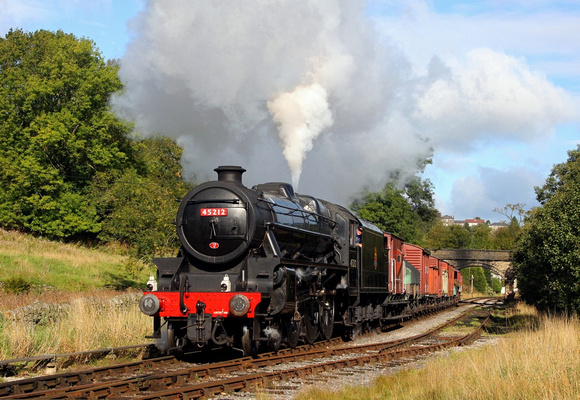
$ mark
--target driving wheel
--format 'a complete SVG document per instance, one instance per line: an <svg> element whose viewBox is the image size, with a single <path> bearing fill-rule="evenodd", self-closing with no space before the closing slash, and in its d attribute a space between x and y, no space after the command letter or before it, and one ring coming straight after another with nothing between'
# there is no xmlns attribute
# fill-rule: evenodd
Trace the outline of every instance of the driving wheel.
<svg viewBox="0 0 580 400"><path fill-rule="evenodd" d="M327 340L331 338L333 333L334 323L334 298L327 298L326 306L320 305L320 332L323 339Z"/></svg>
<svg viewBox="0 0 580 400"><path fill-rule="evenodd" d="M319 333L319 306L313 299L305 303L303 314L304 336L305 341L309 344L313 344L317 338Z"/></svg>
<svg viewBox="0 0 580 400"><path fill-rule="evenodd" d="M284 322L286 340L289 348L295 348L298 344L300 336L301 323L300 320L297 321L296 322L292 316L290 319Z"/></svg>

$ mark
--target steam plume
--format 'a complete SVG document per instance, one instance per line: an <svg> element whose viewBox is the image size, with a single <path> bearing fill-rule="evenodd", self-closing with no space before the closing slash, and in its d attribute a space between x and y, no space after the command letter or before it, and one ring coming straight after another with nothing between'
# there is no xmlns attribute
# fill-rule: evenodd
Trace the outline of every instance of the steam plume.
<svg viewBox="0 0 580 400"><path fill-rule="evenodd" d="M302 168L302 164L307 152L312 149L314 141L323 130L333 124L332 114L328 107L326 91L318 83L305 87L299 87L291 93L283 93L267 104L275 122L279 124L279 133L284 145L283 153L290 168L293 186L297 189Z"/></svg>

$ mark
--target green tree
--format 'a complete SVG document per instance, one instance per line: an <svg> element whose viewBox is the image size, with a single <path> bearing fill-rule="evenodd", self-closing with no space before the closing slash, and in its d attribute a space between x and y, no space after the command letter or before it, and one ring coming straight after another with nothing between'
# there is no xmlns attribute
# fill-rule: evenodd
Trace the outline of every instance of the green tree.
<svg viewBox="0 0 580 400"><path fill-rule="evenodd" d="M540 187L535 187L535 191L537 199L542 205L544 204L555 195L560 187L576 183L580 181L580 144L577 149L568 152L568 160L564 163L558 164L554 166L544 185Z"/></svg>
<svg viewBox="0 0 580 400"><path fill-rule="evenodd" d="M568 151L568 161L554 167L544 186L536 189L537 196L542 206L533 210L527 219L513 254L514 269L518 280L518 289L524 300L544 311L576 313L580 313L580 156L580 146L575 150Z"/></svg>
<svg viewBox="0 0 580 400"><path fill-rule="evenodd" d="M502 285L501 279L494 277L492 279L492 284L491 286L495 294L500 293L501 293Z"/></svg>
<svg viewBox="0 0 580 400"><path fill-rule="evenodd" d="M437 223L440 216L439 212L434 205L434 190L432 182L428 179L424 180L417 176L407 179L405 184L398 186L395 182L404 182L402 170L391 172L389 181L381 192L365 192L362 197L353 201L350 208L362 218L376 224L380 228L385 231L399 236L412 243L420 244L425 233L430 229L432 225ZM432 163L431 158L416 159L416 166L419 172L423 172L426 166Z"/></svg>
<svg viewBox="0 0 580 400"><path fill-rule="evenodd" d="M471 276L473 276L473 290L482 293L487 293L487 282L484 271L481 267L470 267L462 269L462 274L464 278L464 286L467 284L469 288Z"/></svg>
<svg viewBox="0 0 580 400"><path fill-rule="evenodd" d="M61 238L90 233L97 233L101 228L96 208L86 199L86 193L94 173L124 168L128 161L129 142L126 135L130 127L108 111L107 103L110 95L122 88L116 66L105 62L92 41L59 31L55 32L40 30L34 33L26 33L21 30L10 30L4 38L0 38L0 226L17 228Z"/></svg>
<svg viewBox="0 0 580 400"><path fill-rule="evenodd" d="M175 225L175 218L180 200L186 193L189 188L181 178L181 160L182 150L172 139L161 137L133 142L134 165L122 171L103 172L98 174L92 185L91 197L102 218L102 230L99 235L100 240L125 243L133 247L135 254L139 258L174 254L179 246Z"/></svg>
<svg viewBox="0 0 580 400"><path fill-rule="evenodd" d="M498 250L510 250L514 249L517 239L521 233L522 229L518 220L514 217L511 221L508 227L503 227L492 233L491 238L492 248Z"/></svg>
<svg viewBox="0 0 580 400"><path fill-rule="evenodd" d="M442 225L444 223L440 222L432 225L428 232L423 236L422 242L427 248L436 250L446 248L446 236L448 232L448 226Z"/></svg>
<svg viewBox="0 0 580 400"><path fill-rule="evenodd" d="M471 248L472 238L472 232L468 226L461 226L457 225L445 226L441 223L433 225L429 231L424 235L423 242L424 246L431 249L441 249L445 248L462 249L466 249Z"/></svg>
<svg viewBox="0 0 580 400"><path fill-rule="evenodd" d="M406 184L404 188L404 194L411 206L411 210L418 215L423 226L421 227L424 231L432 225L439 219L440 215L439 211L435 208L434 193L434 188L432 182L429 180L423 180L418 177L414 177L411 181Z"/></svg>
<svg viewBox="0 0 580 400"><path fill-rule="evenodd" d="M480 224L476 226L469 229L471 233L471 239L470 248L475 249L492 249L493 247L491 236L491 230L487 224Z"/></svg>
<svg viewBox="0 0 580 400"><path fill-rule="evenodd" d="M425 186L415 183L402 189L397 188L394 183L388 183L380 193L366 193L363 198L352 203L351 208L362 218L374 223L383 230L404 238L409 242L419 243L423 235L422 228L433 220L433 215L439 215L436 211L430 210L430 199L423 198L426 194L432 198L432 192L429 192L429 185Z"/></svg>

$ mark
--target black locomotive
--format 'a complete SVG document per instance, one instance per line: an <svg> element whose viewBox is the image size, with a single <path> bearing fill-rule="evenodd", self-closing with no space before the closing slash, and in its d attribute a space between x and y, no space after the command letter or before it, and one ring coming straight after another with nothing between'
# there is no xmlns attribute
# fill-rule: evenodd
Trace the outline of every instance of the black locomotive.
<svg viewBox="0 0 580 400"><path fill-rule="evenodd" d="M153 259L158 268L157 281L152 281L140 302L141 312L154 317L153 335L161 352L185 351L189 349L228 346L242 349L245 354L254 354L261 348L277 351L281 345L293 348L300 342L312 343L319 338L328 339L339 331L347 338L366 326L390 323L408 317L427 306L416 289L412 291L402 282L405 265L413 269L409 263L403 264L402 246L392 246L399 239L358 218L346 208L310 196L295 194L291 185L284 183L267 183L248 188L242 184L243 168L236 166L221 166L215 169L219 180L205 183L191 190L182 201L177 214L177 231L182 247L177 257ZM364 228L361 236L357 237L358 227ZM456 301L455 295L445 299Z"/></svg>

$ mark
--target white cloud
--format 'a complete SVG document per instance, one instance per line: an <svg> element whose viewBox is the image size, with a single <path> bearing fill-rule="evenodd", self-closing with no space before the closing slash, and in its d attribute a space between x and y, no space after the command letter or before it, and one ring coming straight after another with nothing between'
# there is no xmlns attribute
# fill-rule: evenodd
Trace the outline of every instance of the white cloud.
<svg viewBox="0 0 580 400"><path fill-rule="evenodd" d="M424 132L428 132L436 147L464 151L473 147L483 140L488 141L498 136L504 140L530 141L550 135L557 124L566 122L576 115L570 98L561 88L557 88L541 74L530 70L525 61L487 49L477 49L469 52L464 60L450 60L449 69L441 76L431 73L428 79L424 92L420 93L413 115Z"/></svg>

